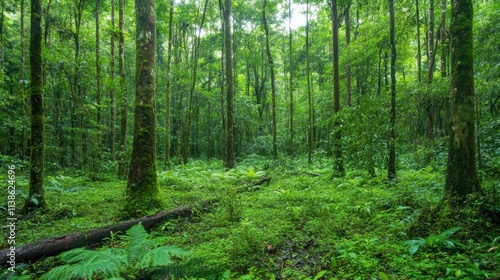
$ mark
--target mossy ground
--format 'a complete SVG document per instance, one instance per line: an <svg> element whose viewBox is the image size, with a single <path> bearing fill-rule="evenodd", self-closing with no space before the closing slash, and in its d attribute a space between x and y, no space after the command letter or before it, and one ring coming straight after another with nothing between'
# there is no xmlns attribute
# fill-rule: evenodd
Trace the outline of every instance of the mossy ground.
<svg viewBox="0 0 500 280"><path fill-rule="evenodd" d="M162 197L167 208L192 204L208 198L220 198L220 202L208 213L199 213L191 218L168 221L154 230L154 235L168 236L168 243L192 251L190 258L178 262L178 266L159 272L181 278L236 279L245 275L246 279L311 279L323 271L322 279L497 279L500 275L500 230L498 217L500 213L498 181L483 181L484 195L472 199L461 209L438 209L443 194L444 170L430 167L418 170L399 170L397 184L388 184L383 171L376 178L362 171L347 172L345 177L332 179L332 162L327 159L319 159L309 166L305 159L276 161L251 157L229 172L220 161L207 162L197 161L160 172L158 178ZM65 174L46 178L47 210L27 216L19 215L17 240L19 244L89 229L118 222L124 204L126 183L110 177L106 180L92 181L83 176L75 177ZM60 262L54 257L24 267L25 279L34 279ZM431 242L430 236L436 236L448 228L457 226L462 228L448 239L453 246L446 242ZM264 176L272 178L271 183L249 188L243 192L238 192ZM408 240L425 240L412 256ZM27 189L26 179L20 177L18 187L24 193ZM22 265L17 273L23 273Z"/></svg>

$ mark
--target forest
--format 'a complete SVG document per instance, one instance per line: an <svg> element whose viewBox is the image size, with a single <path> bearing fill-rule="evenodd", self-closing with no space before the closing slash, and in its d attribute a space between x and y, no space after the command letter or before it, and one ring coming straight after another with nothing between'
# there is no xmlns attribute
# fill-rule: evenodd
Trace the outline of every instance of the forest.
<svg viewBox="0 0 500 280"><path fill-rule="evenodd" d="M1 225L0 262L2 279L127 279L304 279L500 279L500 69L500 1L484 0L169 0L0 0L0 135Z"/></svg>

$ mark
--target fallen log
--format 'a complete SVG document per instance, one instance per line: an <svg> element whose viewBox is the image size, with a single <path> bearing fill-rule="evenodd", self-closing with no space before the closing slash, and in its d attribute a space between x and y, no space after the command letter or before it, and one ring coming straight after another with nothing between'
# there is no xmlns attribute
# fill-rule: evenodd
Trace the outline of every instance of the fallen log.
<svg viewBox="0 0 500 280"><path fill-rule="evenodd" d="M72 234L55 238L47 239L42 240L22 245L15 248L15 263L24 263L30 261L36 261L44 257L53 256L71 249L87 246L101 242L106 238L111 237L111 232L124 232L141 221L145 229L149 230L169 219L182 218L190 217L193 213L194 208L200 207L203 210L207 211L209 206L217 202L217 199L203 201L199 206L190 207L184 206L169 210L159 212L155 214L135 219L125 221L118 224L108 226L91 230L84 233L79 232ZM8 249L0 252L0 266L6 266L11 259L12 251Z"/></svg>

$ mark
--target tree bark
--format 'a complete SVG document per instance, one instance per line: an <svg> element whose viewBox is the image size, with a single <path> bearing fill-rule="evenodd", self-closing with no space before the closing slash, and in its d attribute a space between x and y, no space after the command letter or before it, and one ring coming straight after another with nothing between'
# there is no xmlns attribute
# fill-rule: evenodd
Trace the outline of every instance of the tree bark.
<svg viewBox="0 0 500 280"><path fill-rule="evenodd" d="M125 177L127 168L126 167L125 159L127 143L126 139L127 129L128 100L128 97L126 85L126 81L124 51L124 18L125 0L119 0L119 59L120 91L121 95L120 112L120 146L121 154L118 165L119 165L119 177Z"/></svg>
<svg viewBox="0 0 500 280"><path fill-rule="evenodd" d="M270 69L271 80L272 102L272 137L273 155L273 159L276 160L278 159L277 136L276 112L276 91L275 80L274 63L270 48L269 41L269 29L266 16L266 5L268 1L264 0L263 15L263 20L266 39L266 51L269 65Z"/></svg>
<svg viewBox="0 0 500 280"><path fill-rule="evenodd" d="M201 22L198 31L198 35L196 39L195 46L193 62L193 73L189 96L188 114L183 145L184 145L183 154L183 163L186 164L188 163L188 159L190 152L190 140L191 136L190 136L192 117L193 103L194 93L196 85L197 75L197 68L198 64L199 50L201 42L201 32L205 20L205 16L208 3L208 0L205 0Z"/></svg>
<svg viewBox="0 0 500 280"><path fill-rule="evenodd" d="M388 179L396 179L396 163L395 142L396 134L395 130L396 116L396 57L395 30L394 0L389 0L390 18L390 34L391 56L391 99L390 122L389 149L388 174Z"/></svg>
<svg viewBox="0 0 500 280"><path fill-rule="evenodd" d="M155 0L136 0L135 4L136 16L136 94L134 118L134 139L132 153L131 163L126 192L126 201L125 210L129 215L134 216L141 214L145 211L162 207L157 179L156 156L155 103L155 51L156 27Z"/></svg>
<svg viewBox="0 0 500 280"><path fill-rule="evenodd" d="M289 79L289 83L290 109L289 107L290 113L290 121L289 119L290 125L290 157L293 158L294 154L294 117L293 94L293 63L292 50L293 52L292 46L293 40L291 24L292 15L291 10L291 0L288 0L289 26L289 73L290 77Z"/></svg>
<svg viewBox="0 0 500 280"><path fill-rule="evenodd" d="M96 22L95 33L96 42L95 46L96 52L95 51L96 59L96 86L97 108L97 146L97 150L100 151L100 143L101 139L100 135L101 123L101 78L100 55L100 29L99 25L100 21L99 19L100 13L100 0L96 0L95 5L96 3L96 7L95 24ZM99 151L97 154L100 155Z"/></svg>
<svg viewBox="0 0 500 280"><path fill-rule="evenodd" d="M451 36L451 91L449 125L449 147L446 176L446 182L445 187L446 193L452 205L464 199L468 194L480 191L480 185L477 177L476 164L475 123L476 114L475 110L474 89L473 50L473 4L472 0L452 0L451 26L450 30Z"/></svg>
<svg viewBox="0 0 500 280"><path fill-rule="evenodd" d="M117 224L95 229L82 233L79 232L72 234L55 238L42 240L26 244L16 247L16 262L23 263L30 261L36 261L42 258L56 255L71 249L87 246L102 242L105 238L109 238L112 232L124 232L136 224L141 223L147 231L170 219L185 218L189 217L194 214L193 207L184 206L166 211L162 211L152 215L130 220ZM218 201L217 199L203 201L200 206L195 207L198 209L201 207L202 211L207 211L207 208ZM4 250L0 252L0 261L3 266L11 257L7 255L11 250Z"/></svg>
<svg viewBox="0 0 500 280"><path fill-rule="evenodd" d="M225 39L225 46L226 70L225 68L226 76L226 84L227 96L226 100L227 104L227 124L226 161L226 167L231 169L235 167L234 140L234 123L233 100L233 78L232 67L232 50L231 19L231 0L225 0L224 11Z"/></svg>
<svg viewBox="0 0 500 280"><path fill-rule="evenodd" d="M307 0L306 3L306 69L307 87L308 109L308 163L311 164L312 162L312 158L313 136L313 112L311 90L310 71L309 48L309 0Z"/></svg>
<svg viewBox="0 0 500 280"><path fill-rule="evenodd" d="M165 167L167 167L170 161L171 139L170 141L171 135L171 80L172 82L171 73L172 50L173 38L173 20L174 0L170 0L169 19L169 31L168 38L167 61L167 70L166 93L166 120L165 127L166 131L165 138L166 136L165 155Z"/></svg>
<svg viewBox="0 0 500 280"><path fill-rule="evenodd" d="M447 75L447 66L446 68L447 62L448 43L447 41L446 20L446 12L447 0L442 0L441 7L441 18L440 39L441 43L443 46L441 52L441 64L440 68L441 72L441 77L445 78Z"/></svg>
<svg viewBox="0 0 500 280"><path fill-rule="evenodd" d="M351 87L351 69L350 58L348 54L347 58L346 75L346 90L347 106L350 107L352 106ZM345 12L345 29L346 43L346 47L348 50L350 43L350 11L351 3L349 2Z"/></svg>
<svg viewBox="0 0 500 280"><path fill-rule="evenodd" d="M112 86L111 86L109 95L110 101L110 151L113 161L115 158L115 152L116 148L115 137L115 122L116 118L115 107L115 89L114 85L115 79L115 0L111 0L111 26L110 51L111 58L110 59L110 74L111 82Z"/></svg>
<svg viewBox="0 0 500 280"><path fill-rule="evenodd" d="M29 195L25 205L25 210L30 211L46 206L44 194L44 117L43 94L43 78L42 55L42 0L31 0L31 13L30 20L31 24L30 41L30 57L31 81L30 85L31 115L31 140L30 155L31 159L30 176Z"/></svg>
<svg viewBox="0 0 500 280"><path fill-rule="evenodd" d="M337 0L332 0L331 5L331 11L333 47L333 84L334 106L334 116L338 117L340 110L340 99L339 64L339 57L338 34L339 21L337 5ZM343 176L344 172L343 162L342 157L341 132L341 128L340 121L335 117L335 121L334 142L333 144L334 148L334 155L335 159L334 166L334 177Z"/></svg>
<svg viewBox="0 0 500 280"><path fill-rule="evenodd" d="M416 14L417 34L417 58L418 76L418 80L420 84L421 82L422 77L421 64L421 44L420 39L421 41L420 27L420 23L419 4L419 0L416 0Z"/></svg>

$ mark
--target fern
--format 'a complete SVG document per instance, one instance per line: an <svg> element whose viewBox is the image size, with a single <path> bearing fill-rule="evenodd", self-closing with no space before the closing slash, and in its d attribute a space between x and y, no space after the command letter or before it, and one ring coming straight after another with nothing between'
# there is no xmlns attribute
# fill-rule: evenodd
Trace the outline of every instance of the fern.
<svg viewBox="0 0 500 280"><path fill-rule="evenodd" d="M180 257L187 256L188 252L177 247L163 246L166 238L160 237L152 239L141 224L137 224L127 231L125 236L120 238L127 240L129 244L124 248L108 248L96 251L79 248L63 253L58 257L67 264L54 268L40 278L43 280L61 279L61 280L84 279L92 280L97 275L106 279L122 279L119 274L128 272L130 273L151 268L163 267L174 264L173 257Z"/></svg>

